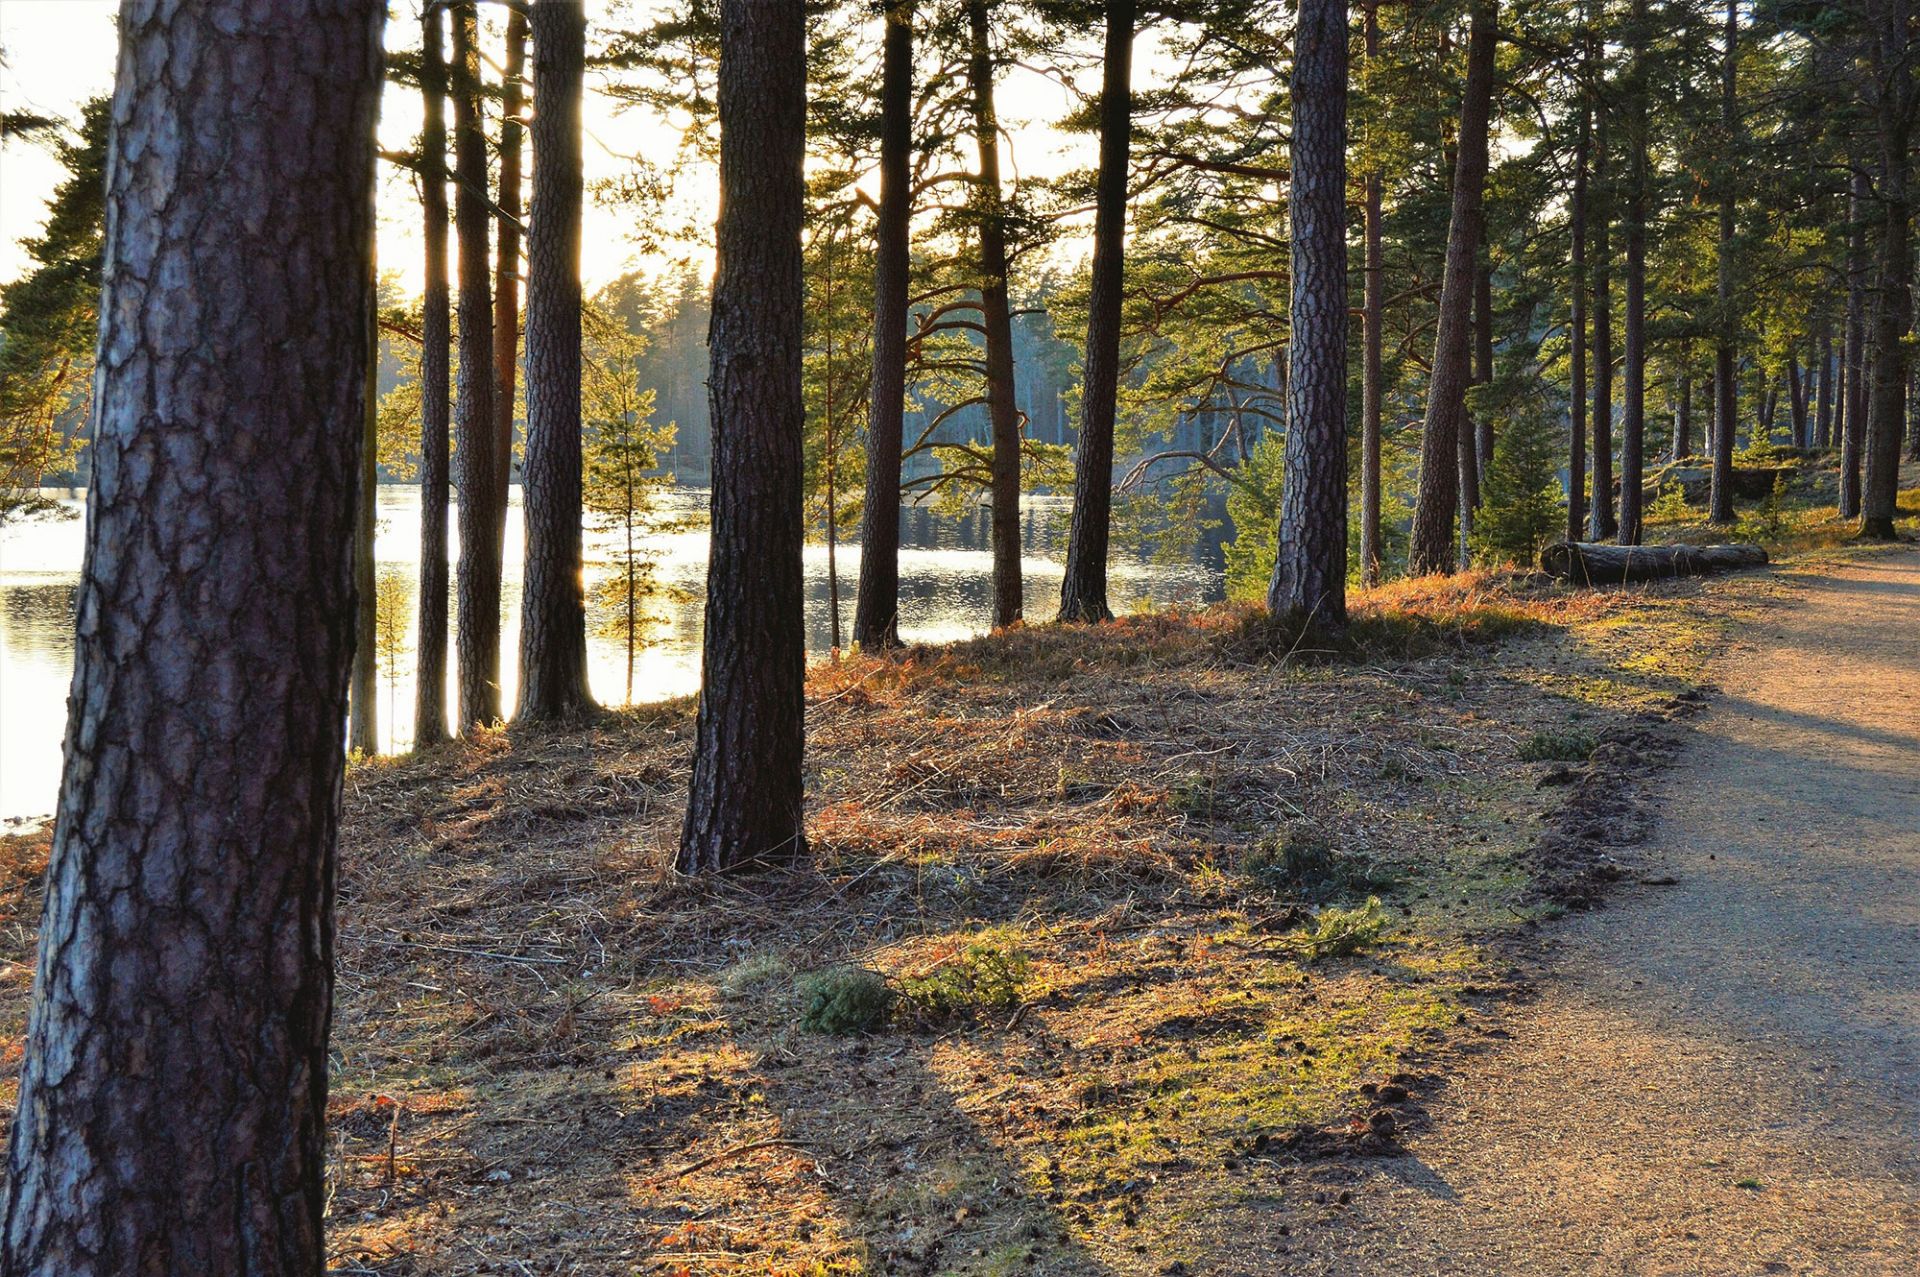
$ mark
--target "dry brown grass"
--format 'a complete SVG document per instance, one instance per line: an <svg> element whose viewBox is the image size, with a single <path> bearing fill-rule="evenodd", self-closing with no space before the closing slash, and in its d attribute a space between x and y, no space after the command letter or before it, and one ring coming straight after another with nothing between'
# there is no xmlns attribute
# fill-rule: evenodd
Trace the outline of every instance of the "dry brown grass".
<svg viewBox="0 0 1920 1277"><path fill-rule="evenodd" d="M343 830L331 1224L336 1270L349 1273L1155 1272L1204 1243L1200 1222L1220 1203L1264 1193L1310 1228L1336 1208L1313 1203L1312 1171L1282 1168L1270 1139L1301 1124L1336 1127L1371 1106L1357 1085L1398 1072L1435 1086L1450 1042L1475 1034L1474 997L1504 982L1487 938L1545 913L1525 851L1558 797L1518 755L1532 733L1574 722L1601 739L1633 730L1690 681L1714 595L1688 583L1647 591L1573 592L1506 575L1477 574L1364 595L1347 636L1282 641L1245 608L1138 616L1099 628L1046 626L817 668L809 688L809 861L740 882L686 882L668 870L686 782L692 712L682 703L617 714L575 734L498 732L418 758L367 763L349 777ZM1019 1008L940 1028L844 1040L801 1032L788 972L856 960L896 977L938 970L990 926L1032 964ZM1311 964L1286 935L1309 911L1241 867L1263 838L1304 823L1379 870L1394 923L1381 946ZM7 1061L18 1060L44 838L7 840L0 872ZM1675 668L1628 668L1660 638Z"/></svg>

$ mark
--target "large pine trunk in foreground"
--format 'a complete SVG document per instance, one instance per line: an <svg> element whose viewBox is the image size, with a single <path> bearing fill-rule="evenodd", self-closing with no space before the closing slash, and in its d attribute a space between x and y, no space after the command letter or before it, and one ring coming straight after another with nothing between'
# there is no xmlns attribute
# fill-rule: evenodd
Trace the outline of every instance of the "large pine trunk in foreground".
<svg viewBox="0 0 1920 1277"><path fill-rule="evenodd" d="M453 6L454 98L459 295L458 304L460 362L455 415L460 555L458 569L458 651L459 731L464 732L499 721L502 709L500 688L501 514L497 502L495 383L492 343L493 316L489 262L488 152L481 125L475 6L470 2Z"/></svg>
<svg viewBox="0 0 1920 1277"><path fill-rule="evenodd" d="M1135 11L1135 0L1115 0L1107 5L1099 167L1083 382L1082 420L1076 450L1075 488L1059 620L1095 622L1113 619L1107 595L1107 559L1111 528L1112 474L1117 403L1131 121L1131 66Z"/></svg>
<svg viewBox="0 0 1920 1277"><path fill-rule="evenodd" d="M423 16L422 80L424 113L421 162L422 204L425 253L420 381L421 385L421 557L417 619L414 748L429 747L446 740L446 676L448 604L448 540L451 312L447 269L448 211L445 176L446 152L445 119L447 76L442 40L444 9L429 5Z"/></svg>
<svg viewBox="0 0 1920 1277"><path fill-rule="evenodd" d="M1006 226L998 151L999 139L986 0L969 0L970 36L969 70L979 171L975 192L980 216L980 290L986 353L988 407L992 436L991 486L993 581L992 625L997 628L1013 624L1023 618L1020 513L1020 426L1015 389L1015 370L1009 295Z"/></svg>
<svg viewBox="0 0 1920 1277"><path fill-rule="evenodd" d="M1873 329L1873 371L1865 451L1861 535L1881 539L1894 538L1901 447L1905 424L1910 353L1907 338L1913 322L1912 277L1913 273L1911 176L1914 117L1913 63L1916 46L1912 37L1909 0L1884 0L1874 62L1880 86L1878 121L1881 145L1880 202L1881 227L1876 286L1878 298Z"/></svg>
<svg viewBox="0 0 1920 1277"><path fill-rule="evenodd" d="M528 23L525 11L516 5L507 14L502 68L498 206L499 210L494 289L493 350L495 431L493 511L497 520L495 536L504 544L504 529L510 485L520 323L520 266L524 128L520 121L523 104Z"/></svg>
<svg viewBox="0 0 1920 1277"><path fill-rule="evenodd" d="M562 722L581 718L594 707L588 684L582 571L581 256L582 175L580 123L584 65L584 12L575 0L535 0L531 10L535 97L539 107L532 126L534 165L526 323L527 431L524 474L525 568L520 654L518 717L524 721Z"/></svg>
<svg viewBox="0 0 1920 1277"><path fill-rule="evenodd" d="M1461 432L1466 429L1465 394L1471 373L1471 321L1477 252L1484 226L1483 194L1488 162L1488 134L1496 38L1497 0L1474 0L1471 13L1467 77L1462 104L1451 217L1439 308L1439 320L1424 424L1419 488L1411 535L1409 570L1414 575L1450 572L1455 562L1453 535L1458 495L1458 472Z"/></svg>
<svg viewBox="0 0 1920 1277"><path fill-rule="evenodd" d="M1300 0L1290 92L1293 113L1290 154L1291 292L1287 430L1277 552L1267 600L1272 615L1338 627L1346 622L1347 520L1347 352L1349 329L1347 287L1346 184L1348 33L1346 0Z"/></svg>
<svg viewBox="0 0 1920 1277"><path fill-rule="evenodd" d="M874 327L865 494L862 516L862 546L853 638L865 651L898 645L899 553L911 195L909 188L912 98L912 5L904 0L894 0L886 9L881 106L880 196L876 222Z"/></svg>
<svg viewBox="0 0 1920 1277"><path fill-rule="evenodd" d="M1866 360L1868 332L1866 229L1870 191L1868 173L1856 162L1851 183L1847 256L1848 294L1845 342L1845 389L1841 428L1838 515L1844 519L1857 518L1861 511L1862 483L1862 454L1866 437L1866 421L1869 405Z"/></svg>
<svg viewBox="0 0 1920 1277"><path fill-rule="evenodd" d="M367 0L213 0L200 5L126 7L115 96L86 561L79 588L71 714L20 1092L10 1144L2 1271L20 1277L123 1277L127 1274L316 1274L323 1270L324 1134L332 980L334 857L354 608L350 554L364 412L373 148L384 5Z"/></svg>
<svg viewBox="0 0 1920 1277"><path fill-rule="evenodd" d="M1381 457L1384 266L1382 246L1383 180L1377 161L1365 178L1363 245L1364 280L1363 301L1363 333L1360 556L1363 585L1378 586L1382 573L1381 526ZM1378 1L1367 3L1364 25L1364 50L1370 65L1379 55Z"/></svg>
<svg viewBox="0 0 1920 1277"><path fill-rule="evenodd" d="M709 342L714 463L703 677L689 802L677 864L682 873L720 872L791 858L804 852L802 805L804 669L801 346L804 308L801 245L805 113L805 21L803 0L722 0L719 81L721 207Z"/></svg>

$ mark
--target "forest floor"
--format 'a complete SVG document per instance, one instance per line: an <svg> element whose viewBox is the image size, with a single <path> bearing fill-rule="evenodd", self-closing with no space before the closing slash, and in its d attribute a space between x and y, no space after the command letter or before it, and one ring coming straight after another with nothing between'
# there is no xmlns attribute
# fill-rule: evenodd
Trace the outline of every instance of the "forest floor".
<svg viewBox="0 0 1920 1277"><path fill-rule="evenodd" d="M1748 1218L1775 1231L1781 1263L1799 1238L1903 1240L1894 1142L1913 1133L1910 1077L1827 1098L1788 1087L1819 1025L1776 1047L1746 1041L1789 1015L1848 1016L1841 1061L1877 1051L1897 1073L1881 1001L1833 1007L1763 883L1692 862L1681 843L1787 850L1742 834L1747 815L1846 840L1870 812L1794 806L1846 782L1847 803L1912 799L1891 757L1911 725L1912 648L1876 647L1909 708L1858 684L1863 759L1836 753L1826 693L1803 705L1745 675L1880 636L1853 607L1913 603L1904 551L1809 548L1777 571L1615 590L1576 591L1524 575L1479 573L1369 593L1336 651L1277 632L1245 608L1136 616L1099 628L1048 626L816 668L808 692L809 859L737 882L687 882L668 870L686 785L691 704L625 710L575 733L496 732L416 758L360 763L349 774L342 839L329 1225L334 1272L355 1274L1306 1273L1457 1272L1744 1272L1714 1265ZM0 1104L13 1104L47 840L0 839ZM810 976L856 1003L846 963L880 974L894 999L872 1031L841 1035L806 1027ZM1900 919L1892 871L1856 857L1829 934L1856 953L1860 917ZM1696 967L1730 990L1749 956L1770 990L1729 1008L1690 1004ZM1688 774L1717 777L1713 806L1658 822L1652 802ZM1661 1268L1635 1246L1665 1246L1668 1229L1702 1239L1693 1267ZM1701 714L1714 678L1773 718L1735 732L1733 700ZM1790 728L1807 747L1747 781L1735 749L1782 749ZM1911 932L1889 958L1861 952L1860 981L1913 960ZM1762 659L1724 653L1773 632L1799 636ZM1671 1175L1687 1195L1667 1212L1646 1174ZM1631 906L1566 924L1612 894ZM1870 600L1831 583L1885 581ZM1835 907L1810 883L1804 911Z"/></svg>

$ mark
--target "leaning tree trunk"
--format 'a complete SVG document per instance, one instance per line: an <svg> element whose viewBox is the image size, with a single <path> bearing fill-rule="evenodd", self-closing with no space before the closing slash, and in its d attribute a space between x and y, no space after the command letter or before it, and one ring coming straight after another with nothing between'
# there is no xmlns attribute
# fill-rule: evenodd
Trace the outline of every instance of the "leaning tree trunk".
<svg viewBox="0 0 1920 1277"><path fill-rule="evenodd" d="M898 646L899 556L911 203L910 178L913 59L912 4L907 0L893 0L886 9L881 114L880 200L876 220L874 327L865 498L862 515L861 556L853 638L865 650Z"/></svg>
<svg viewBox="0 0 1920 1277"><path fill-rule="evenodd" d="M421 177L425 253L421 365L420 565L416 645L416 678L413 744L416 749L437 744L447 739L446 710L449 454L451 316L447 272L448 210L445 179L446 147L445 136L446 68L442 52L443 9L433 4L424 8L421 74L425 112L422 136Z"/></svg>
<svg viewBox="0 0 1920 1277"><path fill-rule="evenodd" d="M722 0L718 93L721 199L709 343L714 457L711 546L705 614L704 665L689 802L677 862L682 873L720 872L803 855L802 770L804 697L802 442L804 427L801 350L804 309L801 243L806 85L804 0Z"/></svg>
<svg viewBox="0 0 1920 1277"><path fill-rule="evenodd" d="M527 432L524 473L525 571L520 648L518 717L524 721L565 722L582 718L594 708L588 682L582 571L581 256L582 178L580 119L584 68L585 14L576 0L536 0L531 9L536 113L532 126L534 164L526 322Z"/></svg>
<svg viewBox="0 0 1920 1277"><path fill-rule="evenodd" d="M496 503L496 419L488 245L490 213L487 197L487 155L480 115L475 5L469 0L453 7L454 110L459 289L458 309L460 362L455 416L460 554L458 572L459 731L494 724L501 716L500 663L501 544L496 530L501 526Z"/></svg>
<svg viewBox="0 0 1920 1277"><path fill-rule="evenodd" d="M374 150L384 4L209 0L201 4L125 7L114 101L86 558L80 583L66 760L46 887L32 1005L10 1145L0 1270L19 1277L122 1277L126 1274L320 1274L336 850L354 605L351 553L364 406Z"/></svg>
<svg viewBox="0 0 1920 1277"><path fill-rule="evenodd" d="M1901 447L1904 434L1909 358L1907 338L1913 322L1913 299L1910 291L1913 266L1910 187L1914 123L1913 60L1918 47L1911 37L1909 0L1885 0L1875 62L1880 83L1879 128L1882 155L1879 192L1882 221L1874 328L1873 378L1867 434L1861 517L1861 535L1879 539L1894 539Z"/></svg>
<svg viewBox="0 0 1920 1277"><path fill-rule="evenodd" d="M525 63L528 26L525 10L515 5L507 14L503 70L498 205L501 213L496 249L493 331L494 410L495 414L493 510L497 521L494 537L503 544L511 471L520 313L519 306L523 151L524 131L520 119L523 103Z"/></svg>
<svg viewBox="0 0 1920 1277"><path fill-rule="evenodd" d="M1646 235L1648 168L1646 81L1646 0L1634 0L1630 11L1631 81L1628 87L1628 135L1629 167L1625 233L1626 243L1624 384L1618 540L1625 545L1638 545L1642 539L1647 342L1646 331Z"/></svg>
<svg viewBox="0 0 1920 1277"><path fill-rule="evenodd" d="M1866 419L1869 402L1865 364L1868 330L1866 297L1868 269L1865 231L1870 188L1867 172L1856 164L1851 182L1847 260L1848 296L1844 358L1846 391L1842 411L1838 514L1843 519L1857 518L1861 511L1862 450L1866 439Z"/></svg>
<svg viewBox="0 0 1920 1277"><path fill-rule="evenodd" d="M1267 596L1273 616L1339 628L1346 623L1347 517L1347 349L1348 343L1346 173L1348 66L1348 14L1346 0L1299 0L1290 93L1292 112L1289 220L1291 234L1288 425L1276 560Z"/></svg>
<svg viewBox="0 0 1920 1277"><path fill-rule="evenodd" d="M1360 558L1363 584L1369 587L1380 585L1382 574L1381 521L1381 457L1384 266L1382 246L1383 180L1377 161L1370 168L1365 178L1362 413ZM1364 48L1370 65L1379 55L1378 0L1367 4L1364 23Z"/></svg>
<svg viewBox="0 0 1920 1277"><path fill-rule="evenodd" d="M1714 392L1715 404L1709 501L1709 522L1724 524L1733 522L1733 450L1737 405L1734 337L1738 326L1733 307L1736 178L1739 168L1733 161L1740 133L1737 106L1738 0L1727 0L1721 93L1721 142L1726 157L1722 171L1717 230L1716 336Z"/></svg>
<svg viewBox="0 0 1920 1277"><path fill-rule="evenodd" d="M1484 225L1483 193L1488 161L1488 135L1497 23L1497 0L1474 0L1472 5L1467 78L1463 97L1450 226L1439 309L1440 313L1424 427L1420 481L1412 529L1409 568L1415 575L1451 571L1454 561L1452 538L1456 510L1459 440L1465 426L1464 397L1470 374L1471 315L1476 253Z"/></svg>
<svg viewBox="0 0 1920 1277"><path fill-rule="evenodd" d="M1097 622L1113 619L1107 595L1107 558L1110 535L1112 471L1119 374L1119 355L1131 123L1131 61L1136 0L1112 0L1106 7L1105 60L1100 116L1100 151L1084 374L1082 420L1076 452L1075 488L1059 620Z"/></svg>
<svg viewBox="0 0 1920 1277"><path fill-rule="evenodd" d="M979 171L975 193L980 205L980 287L986 354L988 404L992 435L991 479L993 580L992 625L997 628L1017 623L1023 616L1020 512L1020 420L1016 403L1015 368L1009 295L1006 226L998 153L999 137L986 0L969 0L970 38L970 76Z"/></svg>

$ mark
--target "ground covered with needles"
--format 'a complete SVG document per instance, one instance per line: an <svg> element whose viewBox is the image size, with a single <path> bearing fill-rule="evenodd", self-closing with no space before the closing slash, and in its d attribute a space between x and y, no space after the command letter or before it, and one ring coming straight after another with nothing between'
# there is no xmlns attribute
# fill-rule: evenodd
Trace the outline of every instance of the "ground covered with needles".
<svg viewBox="0 0 1920 1277"><path fill-rule="evenodd" d="M1337 1247L1361 1158L1393 1156L1418 1134L1455 1057L1498 1028L1488 1006L1527 993L1521 957L1531 930L1636 869L1644 778L1661 762L1719 638L1768 591L1767 577L1595 592L1486 573L1371 593L1340 641L1278 632L1242 609L1137 616L1100 628L1046 626L815 669L808 706L809 857L803 864L725 883L681 881L669 869L687 779L692 713L687 703L620 712L577 734L497 732L417 758L356 765L346 783L329 1221L334 1271L359 1274L853 1273L1254 1273L1267 1261L1234 1254L1234 1220L1246 1211L1283 1212L1285 1247L1308 1255ZM46 838L0 843L0 1021L10 1110L24 1029Z"/></svg>

